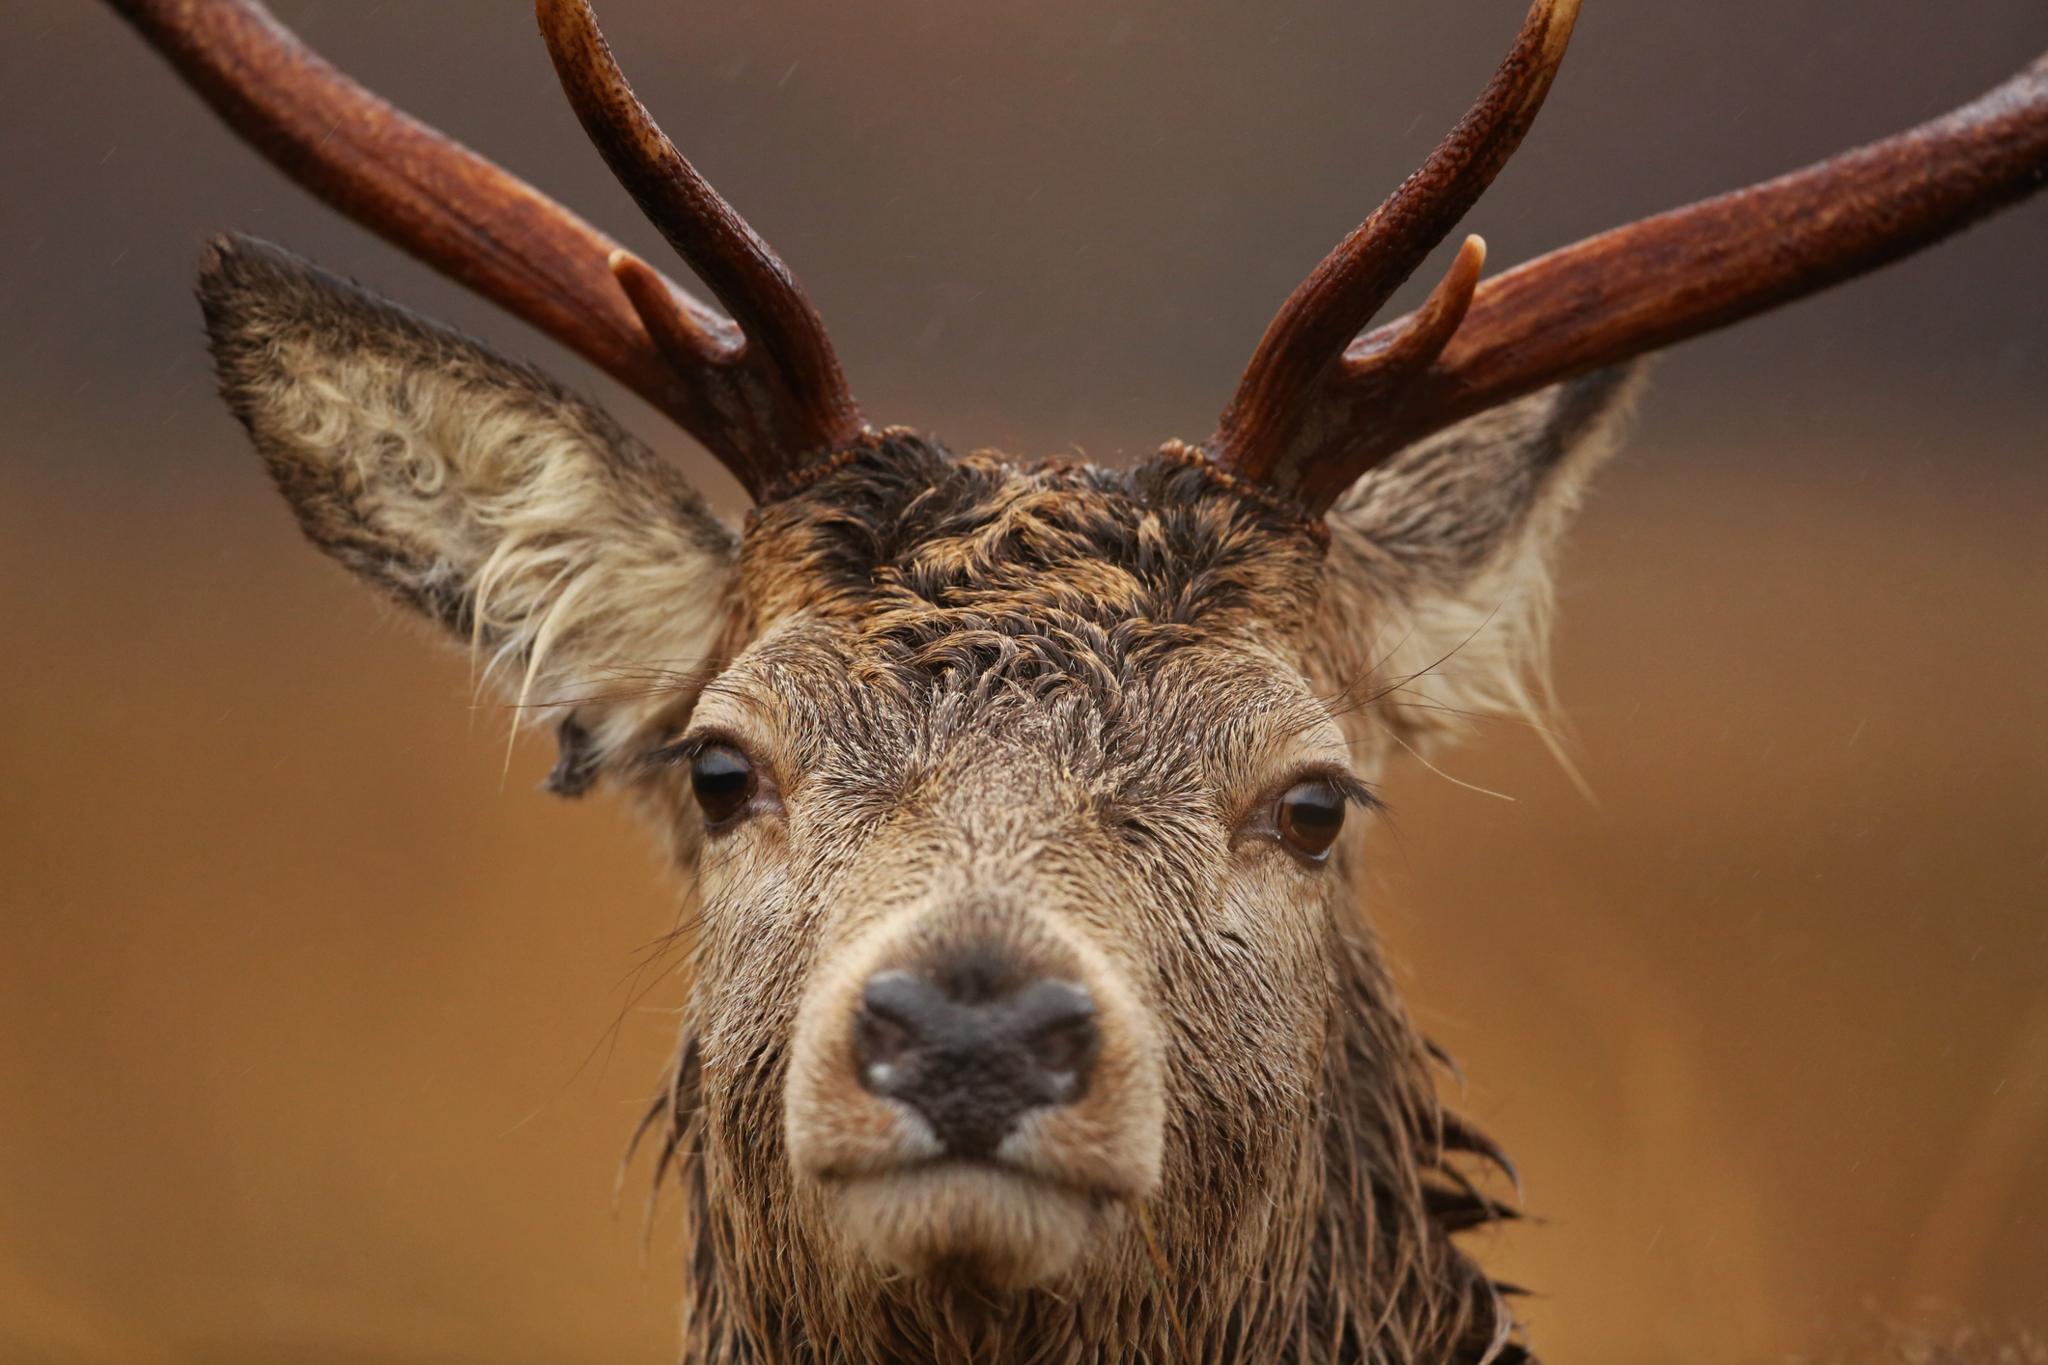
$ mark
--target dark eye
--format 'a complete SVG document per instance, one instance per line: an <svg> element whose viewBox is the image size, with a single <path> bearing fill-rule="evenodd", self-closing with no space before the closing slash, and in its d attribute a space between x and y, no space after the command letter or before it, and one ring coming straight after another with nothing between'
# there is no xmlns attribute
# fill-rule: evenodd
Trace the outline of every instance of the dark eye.
<svg viewBox="0 0 2048 1365"><path fill-rule="evenodd" d="M744 753L729 744L710 743L699 749L691 759L691 778L694 795L709 825L714 829L730 823L742 814L755 794L757 785L754 767Z"/></svg>
<svg viewBox="0 0 2048 1365"><path fill-rule="evenodd" d="M1280 796L1275 814L1275 824L1283 840L1300 854L1315 860L1325 857L1342 828L1348 800L1334 782L1326 778L1310 778L1295 784Z"/></svg>

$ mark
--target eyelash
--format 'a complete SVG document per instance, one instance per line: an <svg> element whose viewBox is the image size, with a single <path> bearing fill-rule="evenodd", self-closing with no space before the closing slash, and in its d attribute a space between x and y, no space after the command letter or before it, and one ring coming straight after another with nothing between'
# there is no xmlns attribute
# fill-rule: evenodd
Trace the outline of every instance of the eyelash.
<svg viewBox="0 0 2048 1365"><path fill-rule="evenodd" d="M710 741L710 736L694 735L665 743L647 752L642 761L648 767L674 767L691 762Z"/></svg>
<svg viewBox="0 0 2048 1365"><path fill-rule="evenodd" d="M707 748L716 745L730 746L752 759L752 751L732 734L723 730L696 731L660 745L646 753L642 761L649 768L687 767Z"/></svg>
<svg viewBox="0 0 2048 1365"><path fill-rule="evenodd" d="M1323 781L1330 783L1345 800L1347 808L1362 814L1378 813L1387 809L1386 803L1369 784L1345 770L1332 767L1312 767L1290 772L1280 780L1266 786L1241 823L1247 825L1254 824L1262 814L1269 814L1280 797L1293 787L1304 782Z"/></svg>
<svg viewBox="0 0 2048 1365"><path fill-rule="evenodd" d="M1341 770L1323 770L1309 773L1295 781L1306 778L1319 777L1330 782L1346 800L1351 807L1361 813L1376 813L1386 810L1386 804L1373 788L1361 779Z"/></svg>

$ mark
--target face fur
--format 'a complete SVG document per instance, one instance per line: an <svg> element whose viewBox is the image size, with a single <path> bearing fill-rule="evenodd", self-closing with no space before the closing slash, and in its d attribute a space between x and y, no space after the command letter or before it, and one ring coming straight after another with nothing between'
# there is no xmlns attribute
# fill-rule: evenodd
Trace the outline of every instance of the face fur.
<svg viewBox="0 0 2048 1365"><path fill-rule="evenodd" d="M746 557L747 602L769 623L704 691L668 761L744 762L752 789L737 814L716 802L709 815L678 781L673 814L702 899L694 1043L711 1150L777 1170L772 1198L804 1211L791 1230L830 1273L956 1280L963 1290L1045 1288L1144 1251L1133 1210L1201 1202L1207 1174L1188 1148L1219 1126L1244 1128L1231 1157L1262 1189L1280 1186L1311 1138L1330 974L1326 946L1337 878L1328 849L1301 847L1297 806L1326 792L1360 826L1371 803L1342 735L1271 619L1312 589L1320 556L1309 538L1245 534L1241 509L1219 500L1202 515L1165 514L1114 480L1022 473L985 461L950 468L907 440L876 457L900 468L858 468L756 526ZM867 1085L861 1062L864 988L890 972L940 980L960 973L998 1002L1046 981L1074 985L1093 1014L1085 1078L1071 1102L1032 1105L964 1153L917 1106ZM896 482L913 493L910 507L891 505ZM840 510L864 500L862 525Z"/></svg>
<svg viewBox="0 0 2048 1365"><path fill-rule="evenodd" d="M1315 1228L1343 1221L1368 1246L1385 1211L1333 1181L1326 1144L1343 1133L1342 1177L1423 1184L1395 1159L1433 1110L1425 1052L1395 1007L1347 886L1375 806L1359 742L1325 683L1348 666L1301 630L1324 595L1321 539L1162 460L1127 477L1060 467L1021 471L986 457L955 461L912 437L895 437L803 497L757 516L742 554L743 613L757 632L699 696L679 736L655 750L669 814L698 898L698 945L674 1118L698 1161L691 1183L725 1260L698 1282L703 1321L725 1322L796 1302L830 1322L834 1303L886 1304L922 1339L983 1330L990 1350L1105 1283L1136 1286L1126 1332L1278 1332L1316 1289ZM1053 981L1088 1001L1093 1037L1078 1093L1023 1108L973 1144L866 1072L874 986L910 977L1002 1003ZM678 770L713 754L708 803ZM1352 1164L1362 1137L1390 1168L1369 1174ZM1363 1116L1332 1100L1336 1086L1375 1097ZM745 800L732 803L734 766L745 768ZM1182 1290L1158 1293L1162 1266Z"/></svg>

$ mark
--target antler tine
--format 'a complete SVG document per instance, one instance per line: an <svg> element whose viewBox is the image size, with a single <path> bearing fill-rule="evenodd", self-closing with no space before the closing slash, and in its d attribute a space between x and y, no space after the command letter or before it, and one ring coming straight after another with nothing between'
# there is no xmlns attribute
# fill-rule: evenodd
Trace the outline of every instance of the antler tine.
<svg viewBox="0 0 2048 1365"><path fill-rule="evenodd" d="M1433 364L1415 373L1398 406L1382 408L1378 421L1355 427L1343 464L1356 473L1432 431L1540 388L1714 330L1881 267L1940 240L2048 186L2048 54L1963 108L1907 131L1776 179L1609 231L1520 266L1480 287L1465 321ZM1395 320L1361 339L1349 354L1355 362L1374 354L1413 326L1420 313Z"/></svg>
<svg viewBox="0 0 2048 1365"><path fill-rule="evenodd" d="M1513 47L1475 103L1421 166L1333 250L1292 294L1266 330L1208 447L1209 457L1236 477L1322 510L1330 426L1323 412L1327 391L1345 386L1344 357L1347 346L1482 195L1522 141L1547 94L1574 27L1580 0L1534 0Z"/></svg>
<svg viewBox="0 0 2048 1365"><path fill-rule="evenodd" d="M784 263L679 152L635 95L616 61L587 0L535 0L540 29L568 99L596 148L644 213L738 322L746 341L735 363L753 376L745 394L754 407L749 420L775 434L771 447L786 458L772 477L783 478L812 459L844 448L863 427L821 319Z"/></svg>
<svg viewBox="0 0 2048 1365"><path fill-rule="evenodd" d="M396 109L322 60L253 0L108 0L229 126L289 177L342 213L563 343L642 396L698 439L758 498L823 448L825 429L806 413L793 420L786 384L765 382L758 358L749 362L739 328L563 206L458 143ZM836 390L844 413L853 413L842 382Z"/></svg>

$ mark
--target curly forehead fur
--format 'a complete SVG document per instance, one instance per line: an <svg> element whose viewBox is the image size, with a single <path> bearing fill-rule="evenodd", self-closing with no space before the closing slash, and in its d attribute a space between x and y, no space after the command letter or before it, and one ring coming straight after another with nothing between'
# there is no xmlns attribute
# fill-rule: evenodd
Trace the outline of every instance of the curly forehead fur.
<svg viewBox="0 0 2048 1365"><path fill-rule="evenodd" d="M888 763L904 744L905 720L922 748L940 752L965 732L997 725L1033 727L1076 768L1195 753L1213 736L1291 710L1283 725L1305 729L1326 716L1300 689L1274 688L1274 678L1292 678L1291 642L1274 622L1302 621L1320 575L1322 549L1312 536L1217 490L1198 470L1166 460L1128 474L1054 463L1024 470L985 454L958 459L915 434L891 431L858 450L800 497L761 510L745 537L740 578L762 640L752 654L800 681L775 689L787 705L804 710L797 734L838 734L841 745Z"/></svg>
<svg viewBox="0 0 2048 1365"><path fill-rule="evenodd" d="M1306 528L1222 489L1193 464L1164 458L1127 473L1060 462L1022 468L985 453L958 458L911 432L890 431L857 450L798 497L761 509L749 529L743 561L749 593L766 619L799 612L854 624L864 679L990 673L1019 684L1055 678L1112 688L1140 677L1167 652L1203 639L1271 650L1276 622L1304 621L1320 580L1323 547Z"/></svg>

